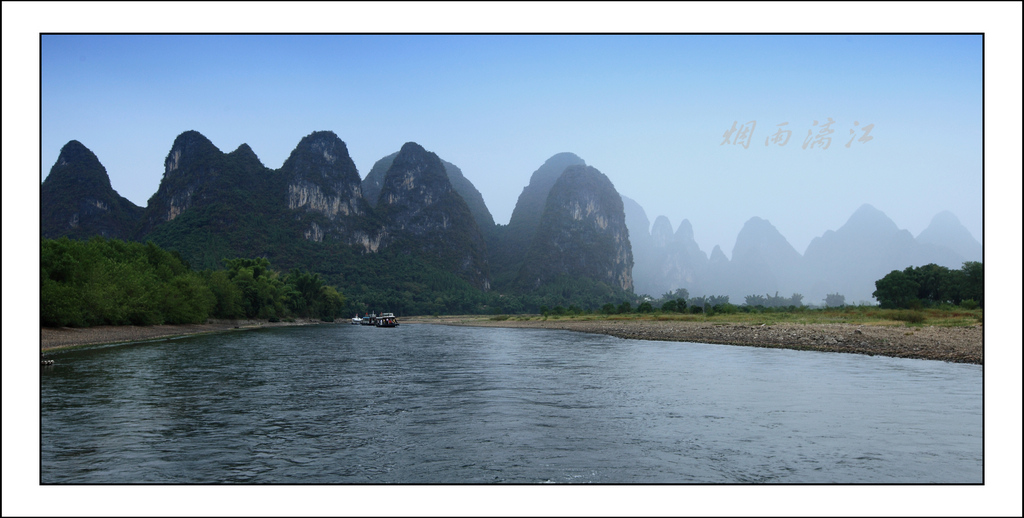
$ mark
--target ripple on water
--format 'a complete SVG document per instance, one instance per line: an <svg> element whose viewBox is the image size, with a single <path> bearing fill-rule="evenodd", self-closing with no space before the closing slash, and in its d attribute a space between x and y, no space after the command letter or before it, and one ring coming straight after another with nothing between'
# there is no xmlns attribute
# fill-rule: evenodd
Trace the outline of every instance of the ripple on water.
<svg viewBox="0 0 1024 518"><path fill-rule="evenodd" d="M280 328L60 353L60 365L42 371L42 483L933 483L981 483L981 373L980 366L865 356L684 343L638 341L560 331L404 325L391 330L339 325Z"/></svg>

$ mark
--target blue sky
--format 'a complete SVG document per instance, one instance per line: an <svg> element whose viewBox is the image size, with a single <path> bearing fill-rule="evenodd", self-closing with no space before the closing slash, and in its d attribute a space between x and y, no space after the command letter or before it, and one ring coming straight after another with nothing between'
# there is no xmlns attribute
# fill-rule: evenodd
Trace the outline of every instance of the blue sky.
<svg viewBox="0 0 1024 518"><path fill-rule="evenodd" d="M108 171L114 189L140 206L158 189L164 159L176 135L191 128L201 132L226 153L247 142L267 166L278 169L304 134L331 129L346 143L362 177L377 160L412 140L459 166L480 191L498 223L506 223L531 173L553 154L570 150L610 177L619 192L641 203L651 220L665 214L676 228L684 217L692 223L696 239L706 253L719 244L729 256L742 223L755 216L770 220L801 254L813 238L842 225L860 204L870 203L916 235L942 210L951 210L980 242L982 207L982 36L756 35L271 35L255 36L58 35L42 37L42 180L66 142L75 138L95 152ZM748 146L720 143L733 122L754 129ZM801 149L809 131L813 138L831 117L831 146ZM785 146L763 144L782 125L793 133ZM871 141L847 144L850 136L863 137L869 124Z"/></svg>

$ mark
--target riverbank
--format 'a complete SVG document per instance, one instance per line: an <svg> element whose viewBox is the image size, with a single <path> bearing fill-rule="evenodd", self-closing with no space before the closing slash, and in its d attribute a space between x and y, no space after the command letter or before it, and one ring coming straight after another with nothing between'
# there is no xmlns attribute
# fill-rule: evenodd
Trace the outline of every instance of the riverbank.
<svg viewBox="0 0 1024 518"><path fill-rule="evenodd" d="M410 317L399 319L403 323L416 323L488 327L556 329L601 334L631 339L690 342L849 353L935 360L959 363L983 364L983 334L981 325L965 326L924 326L832 323L828 324L778 323L770 325L755 325L740 323L642 319L516 319L494 320L486 316L443 316L439 317ZM41 350L45 352L80 346L125 343L198 334L284 326L326 324L318 320L298 320L291 322L272 322L256 320L223 320L193 325L119 326L101 326L86 328L41 328Z"/></svg>
<svg viewBox="0 0 1024 518"><path fill-rule="evenodd" d="M757 325L734 323L644 319L520 319L493 320L485 316L418 317L401 319L403 323L418 323L488 327L557 329L602 334L631 339L690 342L849 353L946 361L958 363L983 364L983 330L981 325L948 327L940 326L889 325L836 323L824 324L780 323L769 325Z"/></svg>
<svg viewBox="0 0 1024 518"><path fill-rule="evenodd" d="M270 322L266 320L211 320L204 324L137 326L99 326L84 328L41 328L40 342L42 352L82 346L124 343L209 333L285 326L329 324L318 320L297 320L290 322Z"/></svg>

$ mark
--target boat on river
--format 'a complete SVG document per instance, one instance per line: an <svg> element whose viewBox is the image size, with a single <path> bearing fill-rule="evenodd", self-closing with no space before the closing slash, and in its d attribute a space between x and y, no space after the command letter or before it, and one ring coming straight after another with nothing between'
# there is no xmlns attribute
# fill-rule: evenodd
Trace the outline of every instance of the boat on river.
<svg viewBox="0 0 1024 518"><path fill-rule="evenodd" d="M354 324L358 323L362 325L380 327L397 327L399 324L396 316L392 313L383 313L379 315L375 313L368 313L360 319L354 317L352 323Z"/></svg>
<svg viewBox="0 0 1024 518"><path fill-rule="evenodd" d="M362 323L362 318L360 318L357 313L353 318L352 318L350 323L353 325L358 325Z"/></svg>
<svg viewBox="0 0 1024 518"><path fill-rule="evenodd" d="M376 318L376 322L375 323L376 327L397 327L399 324L396 318L393 313L382 313L382 315Z"/></svg>

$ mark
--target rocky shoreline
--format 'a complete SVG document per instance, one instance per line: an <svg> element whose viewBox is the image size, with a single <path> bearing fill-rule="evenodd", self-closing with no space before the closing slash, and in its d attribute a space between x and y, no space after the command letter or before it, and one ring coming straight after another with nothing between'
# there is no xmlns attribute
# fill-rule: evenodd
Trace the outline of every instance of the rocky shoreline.
<svg viewBox="0 0 1024 518"><path fill-rule="evenodd" d="M955 327L849 324L810 324L780 323L772 325L755 325L736 323L717 323L670 320L491 320L479 317L410 318L403 321L436 324L493 327L558 329L601 334L631 339L691 342L848 353L946 361L983 365L983 330L981 325L966 327Z"/></svg>

